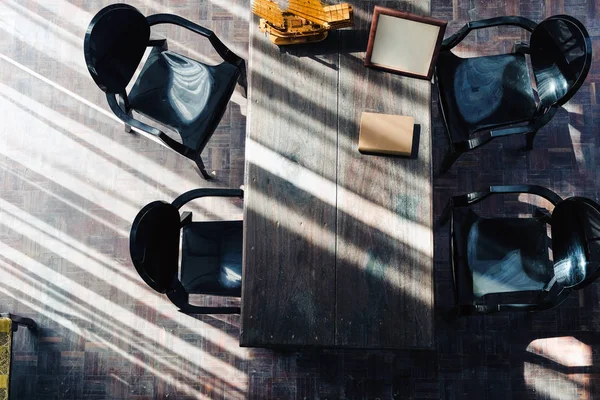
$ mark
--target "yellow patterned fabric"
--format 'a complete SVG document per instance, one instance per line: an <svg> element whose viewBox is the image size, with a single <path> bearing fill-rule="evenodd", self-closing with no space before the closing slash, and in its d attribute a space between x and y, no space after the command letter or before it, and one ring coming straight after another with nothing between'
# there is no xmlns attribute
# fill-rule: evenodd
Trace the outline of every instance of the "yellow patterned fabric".
<svg viewBox="0 0 600 400"><path fill-rule="evenodd" d="M12 321L10 318L0 318L0 400L8 400L9 375L10 371L11 345Z"/></svg>

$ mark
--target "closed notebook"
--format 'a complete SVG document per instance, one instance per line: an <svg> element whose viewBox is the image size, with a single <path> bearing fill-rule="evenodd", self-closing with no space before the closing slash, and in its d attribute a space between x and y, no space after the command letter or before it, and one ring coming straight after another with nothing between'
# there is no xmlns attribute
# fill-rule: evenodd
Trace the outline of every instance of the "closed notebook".
<svg viewBox="0 0 600 400"><path fill-rule="evenodd" d="M412 151L414 128L414 117L363 112L361 118L358 148L360 152L367 153L377 153L410 156Z"/></svg>

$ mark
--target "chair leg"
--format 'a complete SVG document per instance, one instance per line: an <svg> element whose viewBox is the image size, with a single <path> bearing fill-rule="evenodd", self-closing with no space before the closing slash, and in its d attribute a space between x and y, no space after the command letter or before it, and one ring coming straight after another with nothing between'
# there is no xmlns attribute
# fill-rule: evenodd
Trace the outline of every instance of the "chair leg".
<svg viewBox="0 0 600 400"><path fill-rule="evenodd" d="M442 164L440 170L440 174L442 174L448 171L454 163L457 160L461 153L457 152L450 148L446 154L442 162Z"/></svg>
<svg viewBox="0 0 600 400"><path fill-rule="evenodd" d="M35 330L37 329L37 325L33 319L18 316L13 314L9 314L10 317L14 324L13 325L13 329L15 332L18 328L18 325L22 325L25 326L31 330Z"/></svg>
<svg viewBox="0 0 600 400"><path fill-rule="evenodd" d="M127 133L133 133L131 125L124 123L124 131ZM132 112L133 111L129 110L127 111L127 115L133 118Z"/></svg>
<svg viewBox="0 0 600 400"><path fill-rule="evenodd" d="M526 136L526 143L525 150L529 151L533 149L533 145L536 133L538 132L536 131L525 134L527 135Z"/></svg>
<svg viewBox="0 0 600 400"><path fill-rule="evenodd" d="M195 160L195 162L202 175L204 179L208 180L212 180L215 178L209 174L208 173L206 170L205 166L200 155L199 154Z"/></svg>
<svg viewBox="0 0 600 400"><path fill-rule="evenodd" d="M118 103L121 108L126 112L128 116L133 117L131 109L128 109L127 105L125 101L122 97L123 96L118 96ZM129 124L125 123L124 124L124 130L127 134L132 132L132 128Z"/></svg>
<svg viewBox="0 0 600 400"><path fill-rule="evenodd" d="M127 133L131 133L132 131L132 127L128 124L124 123L124 131Z"/></svg>

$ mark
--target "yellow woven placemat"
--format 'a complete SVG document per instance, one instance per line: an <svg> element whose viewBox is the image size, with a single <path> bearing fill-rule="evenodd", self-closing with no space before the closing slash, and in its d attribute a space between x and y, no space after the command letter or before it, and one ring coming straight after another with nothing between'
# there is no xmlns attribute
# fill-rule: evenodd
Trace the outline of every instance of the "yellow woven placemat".
<svg viewBox="0 0 600 400"><path fill-rule="evenodd" d="M11 338L12 320L9 318L0 318L0 400L8 400L9 375L10 371L11 343Z"/></svg>

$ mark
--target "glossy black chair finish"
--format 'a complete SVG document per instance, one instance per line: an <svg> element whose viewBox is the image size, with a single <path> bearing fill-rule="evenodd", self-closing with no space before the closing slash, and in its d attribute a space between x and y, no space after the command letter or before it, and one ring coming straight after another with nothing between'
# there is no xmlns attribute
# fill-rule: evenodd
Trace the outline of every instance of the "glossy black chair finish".
<svg viewBox="0 0 600 400"><path fill-rule="evenodd" d="M447 171L461 154L479 147L498 137L519 134L526 134L526 150L532 148L535 135L540 128L550 121L558 109L574 95L584 82L590 68L592 56L591 40L584 26L575 18L565 15L556 15L537 24L523 17L501 17L468 23L453 35L444 40L436 66L435 75L439 90L440 107L449 137L450 147L442 163L441 172ZM471 30L491 27L500 25L514 25L531 32L530 42L515 45L513 53L471 58L460 58L450 50L463 40ZM529 54L537 89L537 97L531 81L525 54Z"/></svg>
<svg viewBox="0 0 600 400"><path fill-rule="evenodd" d="M146 17L133 7L125 4L115 4L102 9L90 22L84 39L84 53L89 72L96 83L105 93L110 107L116 116L123 121L128 132L134 127L195 162L206 180L212 178L206 171L201 157L201 153L220 121L238 81L246 89L246 79L245 62L225 46L213 32L176 15L158 14ZM151 38L151 27L160 24L172 24L180 26L207 38L225 62L215 66L210 66L168 50L167 39ZM133 118L132 111L136 111L154 121L175 130L181 137L181 143L171 138L161 130ZM126 89L143 57L146 47L152 47L151 52L129 94Z"/></svg>
<svg viewBox="0 0 600 400"><path fill-rule="evenodd" d="M561 303L571 291L581 289L595 280L600 273L600 206L587 198L574 197L563 200L556 194L548 189L533 185L514 186L490 186L488 190L451 198L441 218L442 224L450 220L450 245L454 284L455 305L450 315L464 315L505 311L538 311L553 307ZM537 209L531 218L489 218L480 216L468 207L492 195L506 193L529 193L543 197L555 206L552 214L543 209ZM552 238L547 237L548 224L551 228ZM553 259L551 261L548 249L552 249Z"/></svg>
<svg viewBox="0 0 600 400"><path fill-rule="evenodd" d="M194 314L231 314L240 312L239 307L201 307L189 304L189 294L200 294L241 297L243 221L220 221L192 222L192 216L190 212L179 213L179 209L188 202L197 198L214 196L225 197L243 197L243 191L238 189L197 189L182 194L170 204L163 201L155 201L145 206L137 215L132 225L130 236L130 253L135 268L144 281L155 291L165 294L183 312ZM180 268L179 257L180 235L183 238Z"/></svg>

